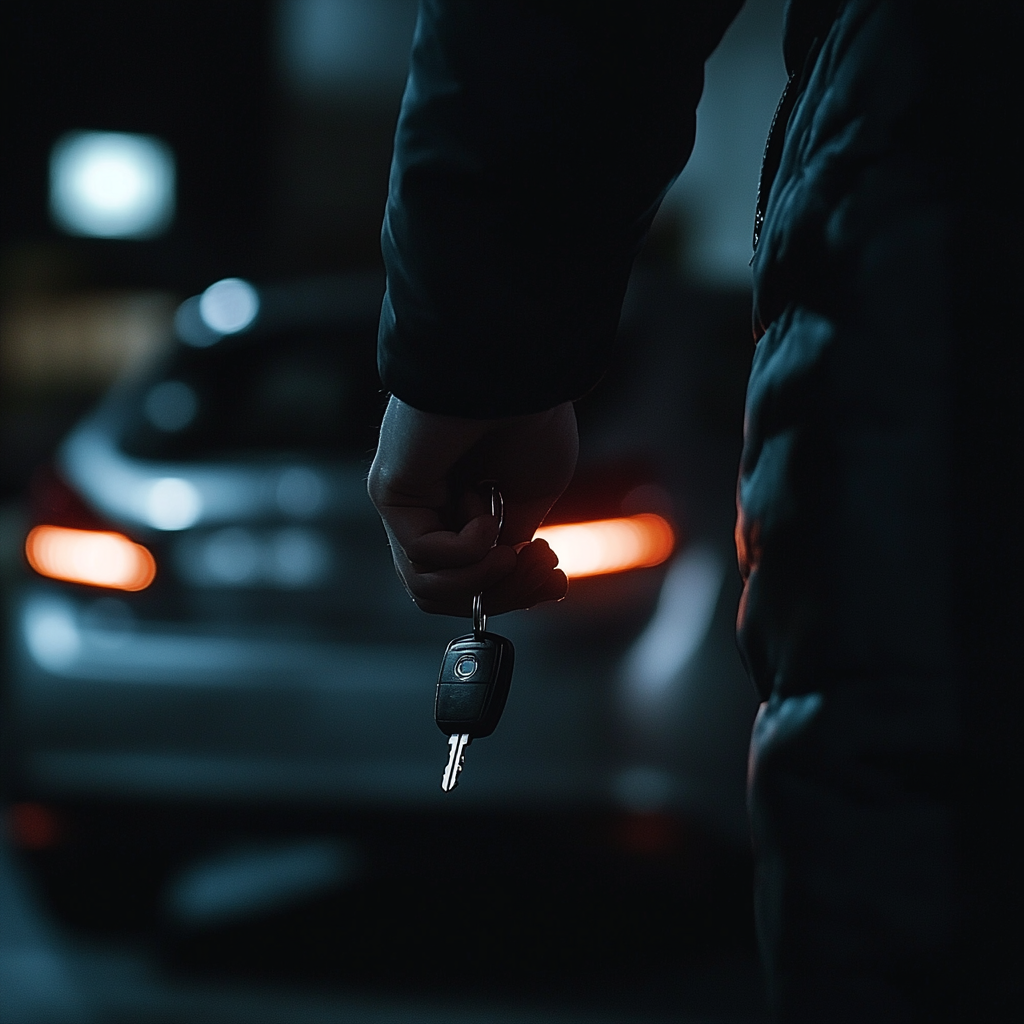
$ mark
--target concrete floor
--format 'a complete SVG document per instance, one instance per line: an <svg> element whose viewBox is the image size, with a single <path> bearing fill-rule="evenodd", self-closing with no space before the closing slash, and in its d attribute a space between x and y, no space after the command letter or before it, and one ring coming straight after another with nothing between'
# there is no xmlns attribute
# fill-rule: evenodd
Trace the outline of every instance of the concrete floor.
<svg viewBox="0 0 1024 1024"><path fill-rule="evenodd" d="M749 956L725 956L654 973L641 983L631 982L616 993L604 979L590 991L584 978L575 988L550 995L517 995L507 984L492 993L475 985L472 996L460 997L457 982L425 988L378 980L365 986L346 983L339 988L316 980L293 981L285 977L271 981L217 968L168 968L150 945L128 938L87 939L50 919L29 875L4 842L0 844L0 1018L2 1024L232 1024L349 1024L406 1024L500 1024L569 1024L736 1021L752 1023L765 1020L757 965ZM453 962L453 976L457 976L458 957Z"/></svg>

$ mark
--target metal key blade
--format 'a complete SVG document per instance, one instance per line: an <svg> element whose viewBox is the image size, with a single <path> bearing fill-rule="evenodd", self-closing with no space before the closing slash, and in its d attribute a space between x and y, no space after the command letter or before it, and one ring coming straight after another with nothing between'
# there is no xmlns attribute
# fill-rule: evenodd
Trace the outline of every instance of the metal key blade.
<svg viewBox="0 0 1024 1024"><path fill-rule="evenodd" d="M458 785L458 777L464 765L465 749L469 744L471 740L469 733L452 734L449 739L450 754L442 779L441 787L444 792L450 792Z"/></svg>

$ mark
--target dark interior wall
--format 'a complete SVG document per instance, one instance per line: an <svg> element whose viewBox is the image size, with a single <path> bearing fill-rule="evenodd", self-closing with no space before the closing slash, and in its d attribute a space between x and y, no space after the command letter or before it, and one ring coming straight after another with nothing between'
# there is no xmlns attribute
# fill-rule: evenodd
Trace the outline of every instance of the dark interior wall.
<svg viewBox="0 0 1024 1024"><path fill-rule="evenodd" d="M80 3L35 0L0 4L0 54L4 155L0 193L0 229L9 264L11 249L57 244L82 283L159 286L189 291L225 274L259 274L268 260L267 220L272 119L272 6L265 0L218 0L208 3L164 1ZM47 208L48 159L53 142L63 133L77 128L151 133L169 142L177 158L178 195L176 220L165 237L149 241L118 242L63 238L50 223Z"/></svg>
<svg viewBox="0 0 1024 1024"><path fill-rule="evenodd" d="M401 97L385 97L372 103L320 97L285 96L278 98L278 127L274 164L273 232L280 253L288 253L288 276L336 269L382 267L380 232L388 189L388 175Z"/></svg>
<svg viewBox="0 0 1024 1024"><path fill-rule="evenodd" d="M380 230L386 198L394 130L398 117L417 12L417 0L275 0L276 132L274 167L275 235L299 271L315 271L325 268L380 266Z"/></svg>

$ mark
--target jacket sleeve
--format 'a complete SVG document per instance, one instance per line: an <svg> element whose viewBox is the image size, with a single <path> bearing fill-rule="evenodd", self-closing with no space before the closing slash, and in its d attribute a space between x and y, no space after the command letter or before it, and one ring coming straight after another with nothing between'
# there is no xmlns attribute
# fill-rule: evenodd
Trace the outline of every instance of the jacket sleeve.
<svg viewBox="0 0 1024 1024"><path fill-rule="evenodd" d="M691 154L704 65L742 0L713 0L675 4L540 0L422 0L396 138L382 239L388 281L379 331L378 361L382 382L395 396L424 411L480 418L541 411L585 394L601 376L612 345L628 276L661 199Z"/></svg>

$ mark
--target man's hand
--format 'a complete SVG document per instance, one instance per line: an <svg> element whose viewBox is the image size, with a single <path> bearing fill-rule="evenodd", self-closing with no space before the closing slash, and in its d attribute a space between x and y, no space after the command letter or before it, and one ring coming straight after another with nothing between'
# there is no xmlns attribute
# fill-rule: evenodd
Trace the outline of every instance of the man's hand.
<svg viewBox="0 0 1024 1024"><path fill-rule="evenodd" d="M570 402L543 413L482 421L424 413L392 397L382 424L378 449L368 477L368 491L386 527L398 573L418 606L428 612L469 616L473 594L485 592L485 611L494 614L562 598L567 590L566 576L556 568L557 558L544 541L532 541L533 534L574 474L578 448L575 414ZM490 514L489 482L496 483L504 501L504 522L497 545L498 519Z"/></svg>

